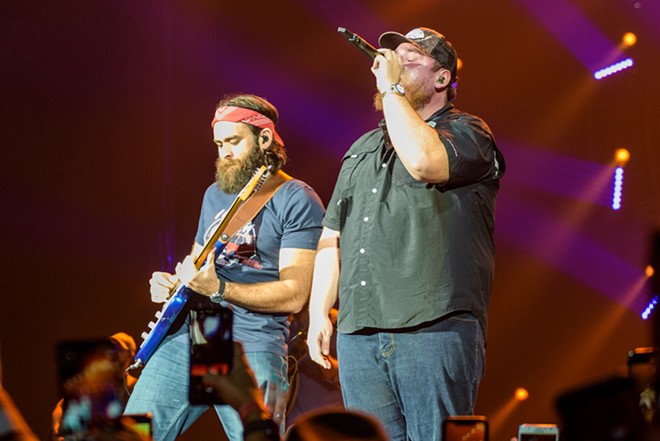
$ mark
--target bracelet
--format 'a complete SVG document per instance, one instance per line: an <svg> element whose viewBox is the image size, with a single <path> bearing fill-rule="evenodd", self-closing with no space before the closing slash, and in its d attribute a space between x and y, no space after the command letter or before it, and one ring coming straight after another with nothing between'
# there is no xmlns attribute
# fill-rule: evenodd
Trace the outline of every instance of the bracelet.
<svg viewBox="0 0 660 441"><path fill-rule="evenodd" d="M262 432L266 435L268 440L275 441L280 441L279 429L276 423L272 419L268 418L266 419L260 419L252 421L244 425L243 430L243 434L244 440L250 433L257 432Z"/></svg>
<svg viewBox="0 0 660 441"><path fill-rule="evenodd" d="M238 408L237 411L242 422L245 422L246 417L252 412L258 410L263 412L262 406L256 401L251 401L243 405Z"/></svg>

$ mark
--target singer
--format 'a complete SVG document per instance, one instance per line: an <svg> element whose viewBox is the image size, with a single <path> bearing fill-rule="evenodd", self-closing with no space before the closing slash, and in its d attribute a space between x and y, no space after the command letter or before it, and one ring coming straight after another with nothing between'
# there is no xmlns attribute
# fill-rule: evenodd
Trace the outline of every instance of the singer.
<svg viewBox="0 0 660 441"><path fill-rule="evenodd" d="M393 441L441 441L442 421L449 415L472 415L484 367L487 314L494 264L493 232L496 195L506 166L489 127L479 118L455 108L458 57L454 47L443 35L429 28L415 28L405 35L388 31L379 38L380 47L371 67L377 90L373 105L385 115L379 127L360 137L344 155L341 170L323 222L324 226L316 257L310 304L308 343L311 359L329 369L327 357L333 328L327 313L339 297L337 346L342 393L346 407L373 413L382 421Z"/></svg>

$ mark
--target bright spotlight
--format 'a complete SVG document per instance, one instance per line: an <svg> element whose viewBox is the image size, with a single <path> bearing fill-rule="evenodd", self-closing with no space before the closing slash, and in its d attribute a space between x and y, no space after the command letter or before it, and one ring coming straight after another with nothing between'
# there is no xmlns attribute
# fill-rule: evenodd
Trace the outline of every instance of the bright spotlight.
<svg viewBox="0 0 660 441"><path fill-rule="evenodd" d="M614 158L615 162L618 166L623 167L626 165L630 158L630 153L627 149L623 148L618 148L615 152Z"/></svg>
<svg viewBox="0 0 660 441"><path fill-rule="evenodd" d="M529 393L528 392L525 388L520 387L515 390L514 396L515 395L516 400L520 401L524 401L525 400L529 397Z"/></svg>
<svg viewBox="0 0 660 441"><path fill-rule="evenodd" d="M599 70L594 73L594 78L598 80L606 77L626 69L634 65L632 58L628 58L624 60L611 65Z"/></svg>
<svg viewBox="0 0 660 441"><path fill-rule="evenodd" d="M654 269L652 265L647 265L645 269L645 273L646 277L650 278L653 277L654 273L655 273Z"/></svg>
<svg viewBox="0 0 660 441"><path fill-rule="evenodd" d="M622 198L622 194L624 175L624 168L620 166L615 168L612 199L612 203L611 208L614 210L619 210L621 207Z"/></svg>
<svg viewBox="0 0 660 441"><path fill-rule="evenodd" d="M650 316L658 302L659 297L656 294L651 301L648 304L644 310L641 314L641 317L645 320L647 320Z"/></svg>
<svg viewBox="0 0 660 441"><path fill-rule="evenodd" d="M631 32L628 32L624 34L622 38L622 42L625 47L630 47L636 44L637 40L637 35Z"/></svg>

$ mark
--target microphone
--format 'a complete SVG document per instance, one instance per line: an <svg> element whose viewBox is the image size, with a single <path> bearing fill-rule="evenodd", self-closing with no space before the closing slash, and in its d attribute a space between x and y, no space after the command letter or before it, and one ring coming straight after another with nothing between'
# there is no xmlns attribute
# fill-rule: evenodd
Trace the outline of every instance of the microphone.
<svg viewBox="0 0 660 441"><path fill-rule="evenodd" d="M376 57L379 53L376 48L369 43L358 35L353 33L345 28L340 27L336 30L349 40L349 42L366 55L372 60Z"/></svg>

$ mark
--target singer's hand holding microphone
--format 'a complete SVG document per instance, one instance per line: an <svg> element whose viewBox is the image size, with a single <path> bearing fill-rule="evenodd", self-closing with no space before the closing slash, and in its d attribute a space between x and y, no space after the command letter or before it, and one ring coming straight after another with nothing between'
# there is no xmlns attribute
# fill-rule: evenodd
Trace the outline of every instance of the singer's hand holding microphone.
<svg viewBox="0 0 660 441"><path fill-rule="evenodd" d="M377 88L381 93L388 89L391 85L400 81L402 70L402 64L395 52L389 49L378 49L379 53L374 60L371 70L376 78L376 84Z"/></svg>
<svg viewBox="0 0 660 441"><path fill-rule="evenodd" d="M401 62L395 52L389 49L377 49L361 37L343 27L339 27L338 32L346 38L348 42L363 53L373 61L371 70L377 81L377 88L381 93L387 89L393 84L399 82L401 74L402 68Z"/></svg>

